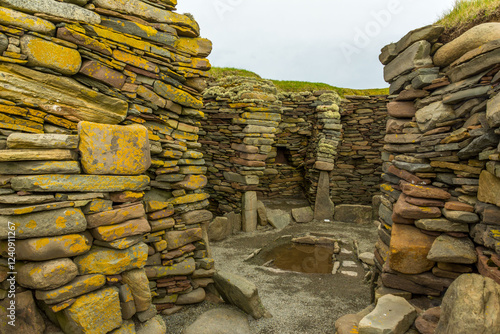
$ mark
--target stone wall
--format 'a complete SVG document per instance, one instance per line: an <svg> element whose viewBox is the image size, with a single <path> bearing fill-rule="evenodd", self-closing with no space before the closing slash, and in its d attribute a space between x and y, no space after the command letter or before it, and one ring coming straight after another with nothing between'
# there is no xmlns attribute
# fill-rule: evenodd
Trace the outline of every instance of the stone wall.
<svg viewBox="0 0 500 334"><path fill-rule="evenodd" d="M390 118L387 123L387 130L381 190L384 194L380 208L379 240L375 252L384 286L417 294L438 296L461 274L476 271L500 283L500 238L498 231L500 220L500 174L498 169L500 133L499 124L498 89L500 62L497 36L500 31L500 23L478 25L446 45L435 43L444 29L438 26L429 26L410 32L398 42L384 47L380 59L385 66L384 77L391 85L392 100L387 106Z"/></svg>
<svg viewBox="0 0 500 334"><path fill-rule="evenodd" d="M170 314L184 305L202 301L214 270L208 247L206 226L213 216L207 209L209 195L202 190L207 183L205 162L198 141L205 73L211 66L206 58L211 50L211 42L199 37L199 27L192 17L174 12L177 0L114 0L32 1L0 0L0 253L0 332L19 333L43 333L45 326L40 315L42 311L66 333L135 333L134 318L139 325L136 333L165 333L165 325L158 313ZM16 296L16 328L6 323L13 290ZM15 271L15 284L10 278Z"/></svg>
<svg viewBox="0 0 500 334"><path fill-rule="evenodd" d="M290 93L279 92L272 82L260 79L240 77L227 77L210 83L204 97L206 119L202 121L201 141L204 145L204 153L207 163L209 184L207 188L211 195L211 210L228 216L233 221L235 230L241 230L241 222L234 214L244 213L245 194L259 199L305 196L314 207L318 193L324 193L325 202L317 207L328 209L334 204L371 204L373 195L378 194L382 164L381 156L387 114L386 109L386 96L360 97L354 96L341 100L335 92L325 91ZM321 171L325 174L320 192L318 188ZM332 219L331 214L324 213L321 219ZM253 230L255 225L249 227L243 224L243 230ZM254 210L257 204L250 205Z"/></svg>
<svg viewBox="0 0 500 334"><path fill-rule="evenodd" d="M209 191L211 195L212 210L221 213L230 213L241 214L243 231L254 231L257 225L257 197L268 198L279 196L292 196L305 193L314 204L316 197L318 180L321 171L329 172L333 169L341 128L338 103L341 101L336 93L326 92L291 94L280 94L272 82L259 79L240 77L226 77L210 84L204 95L206 120L202 121L201 143L205 144L204 152L208 167ZM240 229L238 218L235 219L236 229ZM329 181L326 185L329 194Z"/></svg>
<svg viewBox="0 0 500 334"><path fill-rule="evenodd" d="M333 181L332 199L335 204L356 204L371 205L373 196L380 193L378 186L381 180L382 168L382 161L381 156L384 143L385 129L387 118L387 96L346 96L341 105L341 122L343 126L343 132L341 144L338 150L335 168L332 173L331 179Z"/></svg>

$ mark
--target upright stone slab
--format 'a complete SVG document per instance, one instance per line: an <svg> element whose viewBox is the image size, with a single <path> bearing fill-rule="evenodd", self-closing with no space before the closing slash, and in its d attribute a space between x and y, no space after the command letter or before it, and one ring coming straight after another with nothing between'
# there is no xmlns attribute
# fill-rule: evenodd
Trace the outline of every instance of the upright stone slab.
<svg viewBox="0 0 500 334"><path fill-rule="evenodd" d="M252 232L256 230L257 226L257 196L256 192L252 191L248 191L243 195L242 212L242 228L244 232Z"/></svg>
<svg viewBox="0 0 500 334"><path fill-rule="evenodd" d="M334 214L334 205L330 198L329 173L325 171L321 171L318 183L316 198L314 213L314 219L319 220L333 220Z"/></svg>
<svg viewBox="0 0 500 334"><path fill-rule="evenodd" d="M88 122L81 122L77 125L80 137L79 149L81 153L81 161L83 169L87 174L110 175L136 175L144 173L151 166L150 147L147 129L141 125L133 125L125 126L101 124Z"/></svg>
<svg viewBox="0 0 500 334"><path fill-rule="evenodd" d="M418 41L409 47L392 61L384 67L384 78L386 82L391 82L398 76L405 73L409 72L418 67L422 67L427 66L432 64L432 60L430 56L431 46L429 42L425 41Z"/></svg>

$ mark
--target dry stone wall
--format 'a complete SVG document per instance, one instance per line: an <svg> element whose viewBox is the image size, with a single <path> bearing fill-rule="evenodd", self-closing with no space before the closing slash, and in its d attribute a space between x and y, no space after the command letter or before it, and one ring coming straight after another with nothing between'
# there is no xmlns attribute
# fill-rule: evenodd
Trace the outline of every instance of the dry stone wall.
<svg viewBox="0 0 500 334"><path fill-rule="evenodd" d="M382 95L378 96L346 96L341 105L341 122L343 126L342 140L338 150L335 168L332 173L331 178L333 182L332 193L332 199L335 204L356 204L371 205L374 196L380 194L378 187L381 181L382 167L382 151L384 143L385 129L387 118L387 96Z"/></svg>
<svg viewBox="0 0 500 334"><path fill-rule="evenodd" d="M192 17L175 13L176 0L116 0L32 1L0 0L0 333L43 333L45 326L40 314L44 313L67 333L165 333L166 326L157 313L171 314L183 305L201 302L205 297L204 287L211 283L214 271L208 245L206 224L212 219L207 194L203 189L207 182L205 164L198 140L205 75L211 64L205 58L211 52L211 41L199 37L199 27ZM16 301L16 327L7 324L10 305Z"/></svg>
<svg viewBox="0 0 500 334"><path fill-rule="evenodd" d="M500 23L488 23L473 28L445 46L436 42L444 28L437 26L428 26L411 32L398 42L384 47L380 59L385 66L384 77L391 85L392 100L387 106L389 117L387 130L381 190L384 194L380 208L379 238L375 253L384 286L417 294L439 296L461 273L477 272L500 282L500 237L498 228L500 223L499 191L500 174L498 170L500 133L499 127L498 88L500 63L497 56L499 43L497 39Z"/></svg>
<svg viewBox="0 0 500 334"><path fill-rule="evenodd" d="M211 195L211 210L225 215L234 231L242 230L253 231L259 222L264 226L266 221L259 216L259 205L257 199L305 195L311 204L317 208L316 219L333 219L333 204L350 203L371 204L373 196L378 193L382 166L381 156L386 122L386 96L361 97L351 96L342 101L333 91L324 91L292 93L279 92L272 82L260 79L240 77L228 77L210 82L204 96L206 120L202 120L201 141L204 145L203 151L208 169L208 190ZM247 218L253 222L250 227L246 225ZM321 199L317 206L318 193Z"/></svg>

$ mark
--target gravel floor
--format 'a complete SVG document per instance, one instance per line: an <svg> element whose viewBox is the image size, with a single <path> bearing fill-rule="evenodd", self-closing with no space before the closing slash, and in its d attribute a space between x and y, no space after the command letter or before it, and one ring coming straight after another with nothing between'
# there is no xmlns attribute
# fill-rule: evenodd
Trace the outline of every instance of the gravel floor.
<svg viewBox="0 0 500 334"><path fill-rule="evenodd" d="M267 247L280 237L288 235L298 236L307 232L334 234L338 238L342 240L342 249L348 249L354 239L358 242L360 252L372 251L376 240L376 229L373 224L356 225L337 222L331 223L312 222L308 224L293 224L280 231L272 230L238 234L218 243L212 243L212 252L218 269L238 274L245 277L257 285L262 302L273 317L268 319L253 320L250 316L250 325L254 334L293 333L335 333L334 322L341 316L351 313L357 313L370 304L370 292L368 284L363 283L363 272L359 263L357 268L360 273L356 278L343 274L305 274L289 272L276 272L261 266L260 260L244 261L255 249ZM178 313L165 318L168 327L167 334L179 334L201 314L209 309L228 306L206 301L200 305L187 307Z"/></svg>

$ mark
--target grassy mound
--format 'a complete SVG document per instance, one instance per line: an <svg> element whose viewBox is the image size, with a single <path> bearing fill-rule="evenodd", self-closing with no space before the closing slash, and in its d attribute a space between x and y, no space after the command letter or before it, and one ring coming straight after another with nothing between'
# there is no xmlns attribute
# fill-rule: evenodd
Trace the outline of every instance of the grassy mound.
<svg viewBox="0 0 500 334"><path fill-rule="evenodd" d="M289 81L271 80L278 89L283 92L293 92L316 91L321 90L336 91L342 98L346 95L356 95L360 96L377 95L388 95L389 93L388 88L378 89L355 89L336 87L324 83L320 83L297 81ZM245 70L233 68L212 67L208 74L213 78L218 79L227 76L235 75L238 76L254 78L261 78L259 75L253 72Z"/></svg>
<svg viewBox="0 0 500 334"><path fill-rule="evenodd" d="M500 0L456 0L454 7L443 15L436 23L445 26L446 30L441 37L441 42L446 43L454 39L464 33L464 32L477 25L488 22L500 22Z"/></svg>

